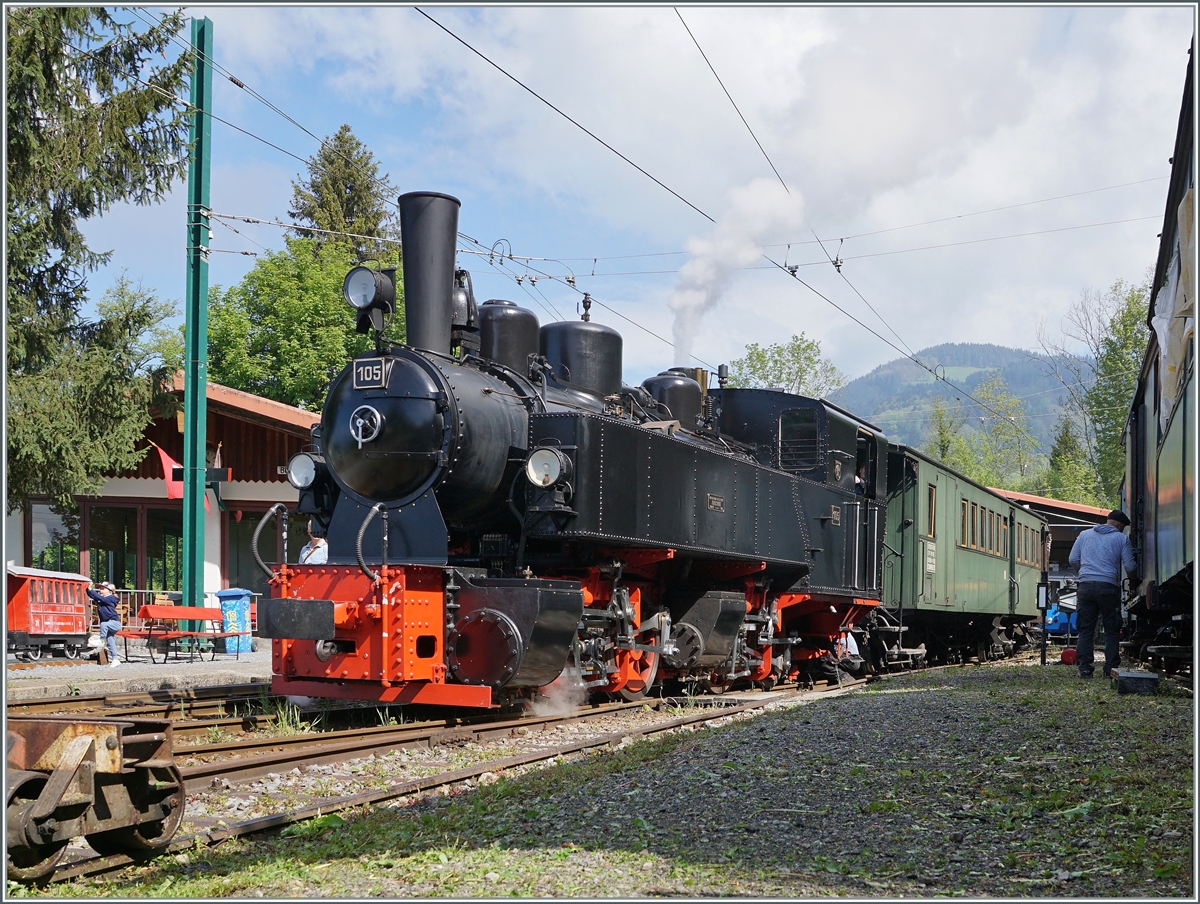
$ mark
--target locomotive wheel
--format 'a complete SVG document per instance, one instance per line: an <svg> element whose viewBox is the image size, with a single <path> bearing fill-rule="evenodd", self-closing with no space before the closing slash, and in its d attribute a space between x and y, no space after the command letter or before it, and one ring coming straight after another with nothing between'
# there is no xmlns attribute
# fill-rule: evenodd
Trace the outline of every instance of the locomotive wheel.
<svg viewBox="0 0 1200 904"><path fill-rule="evenodd" d="M81 649L78 645L70 644L66 644L64 647L64 655L67 659L72 660L78 659L80 655Z"/></svg>
<svg viewBox="0 0 1200 904"><path fill-rule="evenodd" d="M729 686L728 682L722 676L717 684L711 676L703 679L699 682L702 690L707 693L715 695L721 695L725 693Z"/></svg>
<svg viewBox="0 0 1200 904"><path fill-rule="evenodd" d="M635 702L644 698L654 683L657 675L661 654L642 651L638 659L633 661L632 666L635 675L616 693L621 700L628 702Z"/></svg>
<svg viewBox="0 0 1200 904"><path fill-rule="evenodd" d="M159 850L168 845L180 826L184 813L183 779L176 766L167 766L138 771L150 773L145 777L151 780L142 788L131 788L131 793L135 795L135 804L141 809L160 800L168 801L171 805L167 817L161 820L146 822L85 836L88 843L99 855L106 856L120 853L132 855Z"/></svg>
<svg viewBox="0 0 1200 904"><path fill-rule="evenodd" d="M68 845L68 840L53 841L43 844L23 844L17 848L12 845L11 839L14 834L21 838L28 811L32 809L48 778L46 774L14 771L9 774L9 782L6 812L10 841L7 852L7 871L10 878L26 881L36 880L50 874L62 858Z"/></svg>

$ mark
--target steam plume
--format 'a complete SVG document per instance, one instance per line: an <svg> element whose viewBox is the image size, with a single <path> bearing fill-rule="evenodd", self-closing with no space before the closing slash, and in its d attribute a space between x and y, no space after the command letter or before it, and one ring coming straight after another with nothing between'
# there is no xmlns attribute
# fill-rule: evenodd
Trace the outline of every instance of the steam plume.
<svg viewBox="0 0 1200 904"><path fill-rule="evenodd" d="M777 181L757 178L748 184L731 190L729 207L707 235L690 238L684 245L692 257L680 270L677 285L667 302L674 314L673 334L675 346L675 365L690 365L692 351L704 314L717 306L727 290L737 269L752 265L760 259L764 242L771 238L778 239L798 230L803 223L802 202L799 195L788 195Z"/></svg>

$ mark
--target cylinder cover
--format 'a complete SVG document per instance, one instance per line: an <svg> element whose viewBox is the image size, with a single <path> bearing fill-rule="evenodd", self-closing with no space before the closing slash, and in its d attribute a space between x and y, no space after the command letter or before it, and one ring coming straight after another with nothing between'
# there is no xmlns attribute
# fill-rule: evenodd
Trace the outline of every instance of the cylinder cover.
<svg viewBox="0 0 1200 904"><path fill-rule="evenodd" d="M702 404L702 391L700 386L694 379L668 370L644 381L642 385L655 401L669 408L673 417L679 421L682 428L691 431L696 430Z"/></svg>
<svg viewBox="0 0 1200 904"><path fill-rule="evenodd" d="M589 321L561 321L541 326L539 337L539 352L547 358L556 377L602 398L620 392L622 367L622 337L618 332L602 324Z"/></svg>
<svg viewBox="0 0 1200 904"><path fill-rule="evenodd" d="M490 608L483 608L470 613L455 626L448 652L449 669L455 679L463 683L489 685L497 689L507 683L518 670L524 651L524 646L519 629L506 614Z"/></svg>
<svg viewBox="0 0 1200 904"><path fill-rule="evenodd" d="M480 354L509 368L522 375L529 374L529 356L539 354L539 324L536 315L510 301L493 299L485 302L479 309L480 331Z"/></svg>

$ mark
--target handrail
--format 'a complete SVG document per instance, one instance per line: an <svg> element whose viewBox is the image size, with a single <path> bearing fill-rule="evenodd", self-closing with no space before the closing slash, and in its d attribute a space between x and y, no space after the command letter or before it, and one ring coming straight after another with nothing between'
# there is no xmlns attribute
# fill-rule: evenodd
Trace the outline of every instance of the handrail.
<svg viewBox="0 0 1200 904"><path fill-rule="evenodd" d="M253 534L251 548L253 557L259 568L269 577L274 577L274 573L265 563L261 557L258 546L260 535L268 520L274 515L279 515L282 529L283 555L285 563L287 554L287 506L282 503L276 503L261 518Z"/></svg>
<svg viewBox="0 0 1200 904"><path fill-rule="evenodd" d="M386 506L381 502L372 507L360 526L356 540L355 549L357 561L363 573L374 583L378 583L380 579L379 575L371 570L365 561L362 548L364 535L371 521L379 514L383 513L383 546L382 557L383 565L387 566L388 536L388 516Z"/></svg>

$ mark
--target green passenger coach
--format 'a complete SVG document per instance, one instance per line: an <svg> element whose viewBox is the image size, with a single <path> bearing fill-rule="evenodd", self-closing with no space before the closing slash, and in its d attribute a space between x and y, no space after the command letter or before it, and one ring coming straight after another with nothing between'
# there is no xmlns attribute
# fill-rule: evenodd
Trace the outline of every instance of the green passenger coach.
<svg viewBox="0 0 1200 904"><path fill-rule="evenodd" d="M1044 521L1036 515L910 447L893 443L888 445L886 545L884 549L883 601L869 632L870 659L877 670L960 662L972 656L982 660L1011 654L1029 643L1025 628L1037 620L1036 595L1044 560Z"/></svg>

